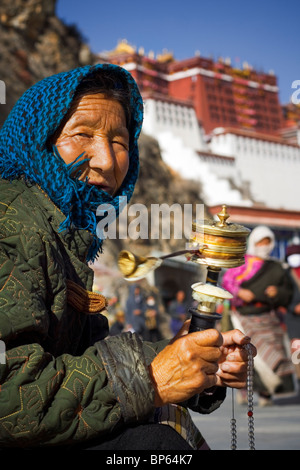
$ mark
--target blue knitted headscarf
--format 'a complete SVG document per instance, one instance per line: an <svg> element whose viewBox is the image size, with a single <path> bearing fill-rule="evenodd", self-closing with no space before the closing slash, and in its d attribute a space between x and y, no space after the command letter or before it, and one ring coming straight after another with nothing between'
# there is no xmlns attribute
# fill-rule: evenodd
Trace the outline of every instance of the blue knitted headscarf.
<svg viewBox="0 0 300 470"><path fill-rule="evenodd" d="M0 173L2 178L10 180L18 178L22 178L31 183L38 184L48 195L66 217L60 228L62 230L85 229L93 234L93 241L90 248L87 261L94 261L101 250L102 241L97 235L97 226L96 209L101 204L112 204L118 217L120 196L127 198L127 203L131 198L138 175L139 164L138 139L141 129L143 117L143 102L136 83L129 72L118 66L110 64L98 64L93 66L82 67L46 78L28 89L15 105L0 131ZM120 80L126 83L130 92L130 107L131 115L129 131L130 136L129 145L129 170L118 192L112 197L98 187L92 186L71 176L76 168L80 168L82 161L76 162L78 155L74 155L74 163L66 164L55 149L49 148L49 139L59 127L71 106L74 95L82 80L90 77L100 70L110 70L120 75Z"/></svg>

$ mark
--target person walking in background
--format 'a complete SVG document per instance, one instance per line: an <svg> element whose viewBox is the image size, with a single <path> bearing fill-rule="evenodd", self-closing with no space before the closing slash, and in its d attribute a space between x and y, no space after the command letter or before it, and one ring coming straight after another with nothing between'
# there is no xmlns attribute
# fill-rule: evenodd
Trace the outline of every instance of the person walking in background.
<svg viewBox="0 0 300 470"><path fill-rule="evenodd" d="M129 328L138 334L143 338L145 334L146 325L145 324L145 298L141 289L139 285L134 285L130 287L128 298L126 304L126 322Z"/></svg>
<svg viewBox="0 0 300 470"><path fill-rule="evenodd" d="M109 331L110 336L115 336L125 331L126 322L125 321L125 314L123 310L118 310L115 315L115 320L112 324Z"/></svg>
<svg viewBox="0 0 300 470"><path fill-rule="evenodd" d="M145 339L152 342L160 341L162 338L159 327L159 309L156 301L153 295L149 295L146 300L145 321L146 328L145 335Z"/></svg>
<svg viewBox="0 0 300 470"><path fill-rule="evenodd" d="M286 353L284 343L284 333L275 310L279 307L287 307L292 297L293 287L290 278L280 262L270 257L275 245L275 235L268 227L262 225L256 227L249 236L247 252L245 256L245 264L239 267L230 269L223 276L222 285L225 289L232 293L234 297L231 302L231 320L233 325L251 337L258 351L255 360L255 386L260 398L258 402L262 405L272 404L272 394L293 390L293 378L294 368Z"/></svg>
<svg viewBox="0 0 300 470"><path fill-rule="evenodd" d="M289 268L289 273L293 283L293 297L287 309L286 322L288 336L291 342L291 350L292 358L294 357L293 363L295 367L298 386L298 392L300 396L300 245L292 245L287 247L286 253L286 257Z"/></svg>
<svg viewBox="0 0 300 470"><path fill-rule="evenodd" d="M170 327L173 334L176 335L187 318L187 305L185 299L185 293L183 290L179 290L176 295L176 299L171 302L169 306L168 312L171 317Z"/></svg>

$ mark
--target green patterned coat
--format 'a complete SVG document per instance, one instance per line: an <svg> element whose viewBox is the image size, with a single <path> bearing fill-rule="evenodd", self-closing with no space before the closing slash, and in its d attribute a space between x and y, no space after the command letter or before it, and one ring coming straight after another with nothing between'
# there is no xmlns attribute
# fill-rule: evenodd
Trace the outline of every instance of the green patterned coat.
<svg viewBox="0 0 300 470"><path fill-rule="evenodd" d="M92 237L85 230L76 230L72 238L57 232L59 224L64 217L41 189L16 180L11 183L1 179L0 227L1 241L0 263L1 267L0 292L0 339L5 342L7 351L6 364L0 364L0 442L2 446L30 446L74 443L103 435L127 422L144 420L153 410L154 393L146 367L156 353L154 346L144 346L135 334L125 334L123 340L116 341L113 337L105 341L100 341L108 332L106 318L100 314L91 315L78 311L69 304L67 278L91 291L94 276L84 260ZM112 375L115 369L122 371L122 382ZM89 346L96 340L95 346Z"/></svg>
<svg viewBox="0 0 300 470"><path fill-rule="evenodd" d="M0 365L0 447L28 447L79 444L96 437L106 439L110 432L131 423L146 421L154 412L154 391L147 367L159 351L166 345L166 340L155 344L142 342L136 334L128 333L104 339L108 332L106 317L100 314L88 314L73 307L72 294L68 289L68 280L83 288L92 289L93 273L85 261L91 235L84 230L76 230L71 237L58 232L59 223L64 217L43 191L38 187L16 180L11 183L0 179L1 200L0 205L0 338L6 345L6 363ZM224 398L224 392L222 388L213 395L203 396L197 410L202 413L210 413L220 405Z"/></svg>

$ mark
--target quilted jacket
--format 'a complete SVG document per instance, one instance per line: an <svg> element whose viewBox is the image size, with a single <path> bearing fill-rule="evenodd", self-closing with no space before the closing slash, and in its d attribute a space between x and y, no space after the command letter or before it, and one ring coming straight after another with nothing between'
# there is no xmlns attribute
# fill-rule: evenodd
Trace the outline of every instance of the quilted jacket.
<svg viewBox="0 0 300 470"><path fill-rule="evenodd" d="M71 239L56 231L63 216L47 196L36 186L29 186L17 180L10 183L2 179L0 185L1 197L0 211L1 241L0 262L1 266L0 295L0 336L6 347L6 364L0 364L0 442L2 446L16 445L21 446L48 445L80 441L103 435L126 422L146 419L153 409L154 393L146 367L154 356L159 346L142 345L137 335L129 333L121 336L117 341L113 338L100 342L108 333L106 317L101 314L81 311L77 308L72 287L78 286L92 290L93 275L85 260L91 237L88 232L81 230L75 231ZM118 380L118 374L122 376L122 381ZM68 287L67 279L72 281Z"/></svg>
<svg viewBox="0 0 300 470"><path fill-rule="evenodd" d="M147 368L157 353L165 347L167 341L152 343L142 342L137 334L128 333L106 338L108 331L106 315L90 311L89 297L84 303L84 293L89 294L93 284L93 273L85 261L91 236L86 230L75 230L71 236L58 232L58 227L63 215L39 187L15 180L11 183L0 179L1 202L0 207L0 274L0 337L6 346L6 362L0 365L0 447L63 445L81 443L93 438L105 438L111 431L128 423L146 421L154 411L154 391ZM197 411L208 414L220 405L224 397L222 392L213 396L203 396ZM103 309L102 298L99 294L99 307ZM77 300L77 287L80 295Z"/></svg>

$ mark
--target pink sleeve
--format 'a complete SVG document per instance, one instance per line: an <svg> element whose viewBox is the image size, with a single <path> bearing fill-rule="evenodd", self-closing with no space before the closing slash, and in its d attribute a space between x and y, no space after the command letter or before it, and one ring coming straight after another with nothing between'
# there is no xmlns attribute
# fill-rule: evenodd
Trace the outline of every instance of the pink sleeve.
<svg viewBox="0 0 300 470"><path fill-rule="evenodd" d="M235 268L228 269L225 273L223 277L222 283L222 287L228 291L233 295L236 296L238 291L240 287L240 282L237 281L237 277L241 275L244 271L245 269L245 265L242 265L242 266Z"/></svg>

